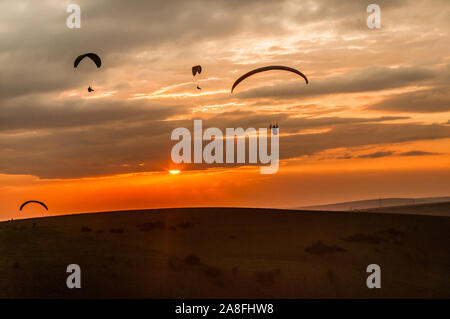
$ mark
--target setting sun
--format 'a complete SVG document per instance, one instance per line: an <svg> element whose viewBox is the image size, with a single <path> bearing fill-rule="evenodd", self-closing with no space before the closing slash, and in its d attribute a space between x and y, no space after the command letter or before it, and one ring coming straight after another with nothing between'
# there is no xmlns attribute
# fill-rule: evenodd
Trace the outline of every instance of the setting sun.
<svg viewBox="0 0 450 319"><path fill-rule="evenodd" d="M180 170L170 170L169 173L175 175L180 173Z"/></svg>

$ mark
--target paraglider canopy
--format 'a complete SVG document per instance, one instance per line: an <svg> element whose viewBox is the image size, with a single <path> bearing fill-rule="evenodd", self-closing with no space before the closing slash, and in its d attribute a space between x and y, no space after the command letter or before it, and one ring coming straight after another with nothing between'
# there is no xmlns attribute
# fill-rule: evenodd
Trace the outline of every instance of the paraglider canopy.
<svg viewBox="0 0 450 319"><path fill-rule="evenodd" d="M278 123L273 125L271 123L269 127L269 128L271 132L275 135L279 134L278 133L278 129L279 127Z"/></svg>
<svg viewBox="0 0 450 319"><path fill-rule="evenodd" d="M82 60L86 57L90 58L96 65L98 69L99 68L100 68L102 63L101 59L97 54L93 53L85 53L87 54L83 54L77 57L74 62L74 68L78 68L77 67Z"/></svg>
<svg viewBox="0 0 450 319"><path fill-rule="evenodd" d="M30 200L25 202L20 206L20 211L22 211L23 207L30 203L36 203L41 205L42 206L48 211L48 207L42 202L34 200Z"/></svg>
<svg viewBox="0 0 450 319"><path fill-rule="evenodd" d="M198 72L199 75L200 73L201 75L202 69L201 65L197 65L192 67L192 73L194 77Z"/></svg>
<svg viewBox="0 0 450 319"><path fill-rule="evenodd" d="M308 84L308 80L306 76L303 73L296 69L284 66L280 66L274 65L276 66L269 66L258 68L248 72L237 79L234 83L231 89L231 93L233 93L233 91L237 85L247 78L255 74L271 70L281 70L285 71L292 72L302 77L306 82L306 84Z"/></svg>

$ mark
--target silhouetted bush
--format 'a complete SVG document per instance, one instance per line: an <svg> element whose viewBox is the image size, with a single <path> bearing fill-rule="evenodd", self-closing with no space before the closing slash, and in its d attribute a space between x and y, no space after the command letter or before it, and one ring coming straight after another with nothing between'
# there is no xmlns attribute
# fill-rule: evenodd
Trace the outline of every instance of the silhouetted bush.
<svg viewBox="0 0 450 319"><path fill-rule="evenodd" d="M306 248L305 247L305 251L311 254L319 255L323 255L331 253L340 252L345 252L346 250L341 247L336 245L332 246L329 246L323 243L321 242L323 241L319 241Z"/></svg>
<svg viewBox="0 0 450 319"><path fill-rule="evenodd" d="M255 272L256 280L258 283L264 286L269 286L274 284L275 282L275 278L281 274L281 270L278 268L272 271L260 272Z"/></svg>
<svg viewBox="0 0 450 319"><path fill-rule="evenodd" d="M200 263L200 259L197 255L193 254L189 254L189 255L185 257L184 261L188 264L193 265L199 265Z"/></svg>
<svg viewBox="0 0 450 319"><path fill-rule="evenodd" d="M221 274L221 270L219 268L212 266L208 266L204 269L204 273L206 276L215 278L220 276Z"/></svg>
<svg viewBox="0 0 450 319"><path fill-rule="evenodd" d="M366 243L371 244L380 244L381 242L385 242L389 241L379 236L367 234L366 234L357 233L350 236L341 239L348 242Z"/></svg>
<svg viewBox="0 0 450 319"><path fill-rule="evenodd" d="M169 259L168 264L170 269L175 271L179 271L182 267L182 265L180 259L174 256L173 256Z"/></svg>
<svg viewBox="0 0 450 319"><path fill-rule="evenodd" d="M124 229L122 228L113 228L109 230L109 232L114 233L120 234L124 232Z"/></svg>
<svg viewBox="0 0 450 319"><path fill-rule="evenodd" d="M165 227L165 223L161 221L158 221L154 222L149 222L139 225L138 226L139 230L143 232L151 231L155 229L164 229Z"/></svg>
<svg viewBox="0 0 450 319"><path fill-rule="evenodd" d="M183 229L188 229L193 228L193 224L192 224L188 222L181 222L183 223L179 223L178 226L179 227Z"/></svg>
<svg viewBox="0 0 450 319"><path fill-rule="evenodd" d="M394 237L399 237L403 238L405 237L405 233L401 231L390 228L384 231L380 231L379 233L383 234L387 234Z"/></svg>

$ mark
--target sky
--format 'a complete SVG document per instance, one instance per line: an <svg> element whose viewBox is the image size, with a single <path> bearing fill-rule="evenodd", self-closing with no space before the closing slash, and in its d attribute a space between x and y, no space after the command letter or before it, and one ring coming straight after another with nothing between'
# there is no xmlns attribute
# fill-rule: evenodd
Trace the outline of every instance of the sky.
<svg viewBox="0 0 450 319"><path fill-rule="evenodd" d="M119 1L115 0L77 1L81 9L81 29L69 29L66 24L68 1L7 1L0 2L0 219L94 211L194 206L291 207L384 197L421 197L450 195L450 8L447 0L406 0L372 1L381 7L381 29L369 29L366 24L368 1L311 0L295 1L236 0L198 1ZM266 128L271 123L279 123L280 167L276 174L260 175L259 167L246 164L211 165L173 164L169 153L176 142L171 141L171 132L178 127L193 128L194 119L202 119L204 128ZM230 95L231 84L241 75L255 68L267 65L285 65L301 70L309 78L309 85L292 73L273 71L243 81ZM85 52L95 52L102 57L102 67L98 69L89 61L83 61L77 69L72 68L74 59ZM29 199L44 201L50 210L43 213L40 207L30 207L19 214L18 206ZM201 64L204 72L193 78L190 67ZM168 170L180 170L180 174L170 174ZM87 86L92 86L96 92L88 93Z"/></svg>

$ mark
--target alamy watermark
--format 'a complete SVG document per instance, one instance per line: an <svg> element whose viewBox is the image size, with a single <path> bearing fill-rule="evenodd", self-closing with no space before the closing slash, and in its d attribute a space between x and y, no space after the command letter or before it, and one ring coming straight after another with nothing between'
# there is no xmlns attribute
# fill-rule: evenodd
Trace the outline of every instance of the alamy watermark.
<svg viewBox="0 0 450 319"><path fill-rule="evenodd" d="M69 289L80 288L81 288L81 269L79 265L77 264L71 264L67 266L66 271L69 275L66 280L66 284Z"/></svg>
<svg viewBox="0 0 450 319"><path fill-rule="evenodd" d="M377 28L377 29L381 28L381 9L379 5L377 4L371 4L367 6L366 12L371 14L367 17L366 24L369 29L372 29Z"/></svg>
<svg viewBox="0 0 450 319"><path fill-rule="evenodd" d="M66 24L68 28L72 29L77 28L81 28L81 9L79 5L75 4L69 4L67 7L66 12L71 14L67 17L66 22Z"/></svg>
<svg viewBox="0 0 450 319"><path fill-rule="evenodd" d="M367 266L366 271L366 272L371 274L366 278L366 284L369 289L380 288L381 288L381 267L377 264L371 264Z"/></svg>
<svg viewBox="0 0 450 319"><path fill-rule="evenodd" d="M194 120L194 130L193 139L190 131L186 128L177 128L172 131L171 138L172 141L176 140L180 141L172 147L171 156L173 162L177 164L184 163L208 164L219 163L217 164L225 163L230 164L234 163L245 164L267 164L260 167L261 174L274 174L278 171L279 165L279 135L278 128L261 128L257 130L253 128L249 128L245 130L242 128L226 128L225 136L219 128L212 127L208 128L203 132L203 125L202 120ZM268 153L268 141L270 135L270 156ZM203 147L203 141L210 141L210 142ZM235 153L235 139L237 139L237 147ZM245 143L248 138L248 151ZM192 143L193 145L193 159L192 156Z"/></svg>

